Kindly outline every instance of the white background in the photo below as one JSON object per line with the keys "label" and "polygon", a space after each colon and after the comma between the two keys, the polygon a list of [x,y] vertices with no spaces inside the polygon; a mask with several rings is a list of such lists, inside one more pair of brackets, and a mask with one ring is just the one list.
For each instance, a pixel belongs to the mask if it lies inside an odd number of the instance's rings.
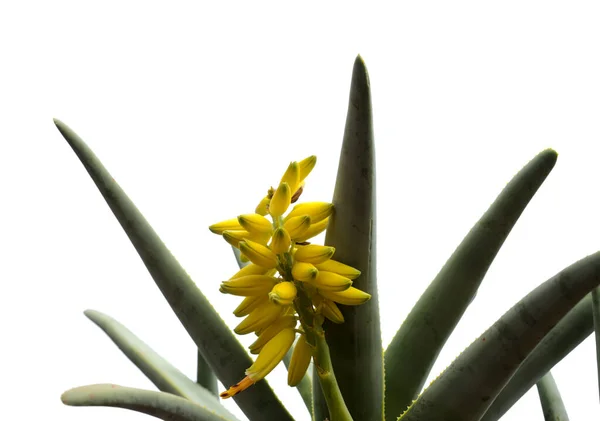
{"label": "white background", "polygon": [[[549,146],[559,151],[558,163],[519,221],[489,271],[477,297],[454,332],[430,374],[433,379],[468,344],[530,290],[566,266],[600,248],[599,158],[600,114],[600,8],[597,2],[403,2],[395,5],[307,2],[294,6],[262,2],[133,2],[4,2],[0,7],[0,174],[2,182],[0,327],[1,331],[0,388],[4,419],[141,420],[147,416],[119,409],[65,407],[58,398],[63,391],[78,385],[108,382],[143,388],[155,388],[81,312],[89,307],[113,316],[192,378],[195,374],[195,349],[79,161],[52,124],[53,116],[70,125],[94,150],[231,327],[239,321],[230,313],[240,300],[218,293],[218,284],[237,270],[229,246],[206,229],[211,223],[251,211],[270,185],[276,184],[289,162],[316,153],[319,163],[308,180],[303,200],[331,200],[342,138],[352,66],[358,52],[365,58],[371,79],[377,154],[378,224],[378,269],[383,341],[386,346],[415,301],[471,227],[515,173],[538,152]],[[552,370],[572,419],[599,419],[594,342],[592,336]],[[268,379],[298,420],[310,419],[295,390],[287,387],[280,367]],[[543,420],[537,393],[533,388],[503,420]],[[225,404],[240,414],[231,400]]]}

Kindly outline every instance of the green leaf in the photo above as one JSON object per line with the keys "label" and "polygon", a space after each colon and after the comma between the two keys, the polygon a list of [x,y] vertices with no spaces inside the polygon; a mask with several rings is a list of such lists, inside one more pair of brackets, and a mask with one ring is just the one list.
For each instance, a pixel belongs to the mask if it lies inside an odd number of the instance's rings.
{"label": "green leaf", "polygon": [[481,419],[481,421],[497,421],[547,372],[567,355],[593,332],[592,297],[588,294],[550,331],[526,358]]}
{"label": "green leaf", "polygon": [[167,393],[132,388],[111,384],[96,384],[73,388],[63,393],[61,399],[64,404],[71,406],[102,406],[123,408],[147,414],[167,421],[227,421],[228,419],[213,412],[209,409],[183,398]]}
{"label": "green leaf", "polygon": [[563,402],[555,381],[551,373],[549,372],[538,381],[537,386],[545,421],[568,421],[569,419]]}
{"label": "green leaf", "polygon": [[387,421],[395,421],[396,417],[408,407],[422,389],[432,367],[445,343],[474,297],[486,273],[497,253],[525,208],[554,166],[557,158],[556,151],[548,149],[541,152],[513,177],[482,217],[472,228],[419,299],[395,335],[385,352],[385,408]]}
{"label": "green leaf", "polygon": [[[353,286],[371,294],[371,300],[359,306],[339,306],[346,322],[338,325],[325,320],[324,328],[336,379],[350,413],[355,420],[380,420],[383,415],[383,361],[376,274],[376,205],[375,154],[369,77],[362,57],[358,56],[354,63],[344,135],[333,198],[334,212],[330,219],[324,244],[335,247],[334,259],[361,270],[361,275],[355,280]],[[328,415],[325,400],[318,381],[318,375],[313,375],[313,389],[315,416],[316,420],[324,420]]]}
{"label": "green leaf", "polygon": [[519,366],[547,334],[583,297],[600,284],[600,251],[576,262],[536,288],[510,309],[453,361],[449,367],[427,388],[401,417],[401,421],[445,421],[450,420],[473,421],[479,420],[517,370]]}
{"label": "green leaf", "polygon": [[180,371],[159,355],[151,348],[120,323],[106,314],[93,310],[87,310],[83,313],[93,322],[104,331],[123,353],[154,383],[159,390],[183,397],[199,404],[229,419],[235,420],[235,416],[222,406],[216,397],[203,387],[191,380]]}
{"label": "green leaf", "polygon": [[207,390],[214,396],[218,396],[218,387],[217,380],[209,365],[206,361],[202,355],[201,351],[198,348],[197,353],[197,364],[196,383]]}
{"label": "green leaf", "polygon": [[[312,377],[309,373],[310,370],[307,370],[306,374],[300,382],[296,387],[308,410],[311,415],[313,414],[312,401]],[[289,369],[290,362],[294,347],[292,347],[287,353],[283,359],[286,369],[290,370]]]}
{"label": "green leaf", "polygon": [[598,378],[599,392],[600,390],[600,288],[596,288],[592,293],[593,320],[595,333],[596,348],[597,366]]}
{"label": "green leaf", "polygon": [[[234,385],[243,378],[245,371],[252,363],[250,357],[212,306],[164,244],[140,212],[90,149],[71,129],[59,120],[55,120],[56,126],[79,158],[134,246],[155,282],[178,318],[196,344],[202,355],[218,378],[225,385]],[[292,420],[291,416],[272,391],[267,382],[263,380],[233,398],[250,420],[274,419],[279,420]]]}

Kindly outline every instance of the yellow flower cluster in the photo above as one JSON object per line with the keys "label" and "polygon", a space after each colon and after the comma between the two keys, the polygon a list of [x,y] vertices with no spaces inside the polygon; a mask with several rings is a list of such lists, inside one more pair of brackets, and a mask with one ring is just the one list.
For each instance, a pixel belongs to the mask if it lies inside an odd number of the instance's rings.
{"label": "yellow flower cluster", "polygon": [[301,161],[290,163],[277,188],[270,188],[267,195],[262,199],[253,214],[246,214],[209,226],[211,232],[221,235],[230,244],[240,250],[242,260],[251,262],[219,286],[221,292],[244,297],[241,303],[234,311],[235,316],[245,317],[233,331],[241,335],[253,332],[259,337],[249,348],[251,353],[259,355],[256,360],[248,370],[244,379],[221,394],[221,398],[228,398],[242,391],[263,378],[279,364],[294,342],[297,332],[301,335],[294,349],[288,372],[288,384],[293,387],[301,381],[314,354],[314,347],[306,339],[306,332],[296,326],[300,318],[297,311],[296,302],[298,294],[306,294],[312,304],[311,309],[315,314],[320,314],[335,323],[341,323],[345,320],[336,303],[347,305],[359,305],[368,300],[370,295],[351,286],[353,281],[361,272],[352,267],[331,259],[335,251],[333,247],[310,244],[306,241],[326,230],[334,205],[323,202],[298,203],[285,215],[291,205],[297,201],[303,191],[304,180],[316,165],[316,156],[311,156]]}

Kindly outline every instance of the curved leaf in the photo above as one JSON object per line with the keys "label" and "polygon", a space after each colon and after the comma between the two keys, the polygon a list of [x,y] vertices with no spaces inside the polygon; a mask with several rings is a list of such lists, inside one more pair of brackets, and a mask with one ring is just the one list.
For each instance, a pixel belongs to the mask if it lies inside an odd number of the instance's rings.
{"label": "curved leaf", "polygon": [[[236,384],[241,378],[246,369],[252,364],[250,357],[212,306],[164,244],[140,212],[90,149],[68,126],[56,119],[56,126],[81,161],[115,216],[123,228],[162,293],[178,318],[196,344],[203,357],[222,383],[226,385]],[[262,380],[245,392],[232,397],[250,420],[276,419],[281,420],[292,420],[291,416],[272,391],[267,382]]]}
{"label": "curved leaf", "polygon": [[587,294],[600,283],[600,251],[578,261],[537,287],[508,311],[454,360],[448,368],[422,393],[401,418],[402,421],[445,421],[450,420],[473,421],[479,420],[513,375],[523,361],[548,332]]}
{"label": "curved leaf", "polygon": [[164,359],[123,325],[109,316],[94,310],[87,310],[83,313],[93,322],[104,331],[123,353],[156,385],[159,390],[183,397],[204,406],[228,419],[235,420],[235,416],[222,406],[216,397],[203,387],[194,382]]}
{"label": "curved leaf", "polygon": [[598,381],[599,393],[600,391],[600,288],[596,288],[592,293],[592,299],[593,319],[595,334],[596,350]]}
{"label": "curved leaf", "polygon": [[[335,377],[350,413],[355,420],[380,420],[383,415],[383,362],[377,286],[376,281],[376,190],[374,141],[369,77],[363,60],[359,55],[354,62],[344,136],[333,198],[334,209],[326,233],[325,244],[336,248],[335,259],[360,270],[361,274],[352,285],[371,294],[371,300],[359,306],[339,306],[346,322],[336,325],[326,320],[323,326],[325,331]],[[328,413],[323,394],[319,384],[313,387],[315,415],[316,420],[326,419]],[[313,382],[318,382],[319,376],[313,374]]]}
{"label": "curved leaf", "polygon": [[592,302],[591,294],[588,294],[550,331],[526,358],[481,419],[481,421],[497,421],[547,372],[567,355],[592,333],[593,329]]}
{"label": "curved leaf", "polygon": [[132,388],[111,384],[96,384],[73,388],[63,393],[61,399],[64,404],[71,406],[103,406],[123,408],[147,414],[167,421],[225,421],[229,420],[204,407],[183,398],[167,393]]}
{"label": "curved leaf", "polygon": [[513,177],[490,207],[470,231],[416,303],[387,348],[384,355],[385,361],[386,420],[395,421],[396,417],[407,408],[420,392],[433,365],[445,343],[474,297],[486,273],[497,253],[525,208],[554,166],[557,158],[556,151],[548,149],[541,152]]}
{"label": "curved leaf", "polygon": [[549,372],[541,378],[537,384],[537,386],[545,421],[568,421],[569,419],[563,402],[555,381],[551,373]]}

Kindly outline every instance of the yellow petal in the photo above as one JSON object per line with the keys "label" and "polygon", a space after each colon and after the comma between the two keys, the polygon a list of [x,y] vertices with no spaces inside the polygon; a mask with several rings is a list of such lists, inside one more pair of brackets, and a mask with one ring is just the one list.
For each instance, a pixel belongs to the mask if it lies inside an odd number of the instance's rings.
{"label": "yellow petal", "polygon": [[295,336],[295,329],[287,328],[282,330],[263,346],[256,360],[252,366],[246,370],[246,375],[255,382],[260,380],[268,374],[279,364],[294,342]]}
{"label": "yellow petal", "polygon": [[289,234],[292,239],[293,240],[305,234],[311,225],[311,219],[307,214],[302,216],[293,217],[288,219],[284,222],[283,226]]}
{"label": "yellow petal", "polygon": [[340,291],[336,292],[335,291],[319,290],[319,294],[325,298],[333,301],[340,304],[347,305],[358,305],[362,304],[370,299],[371,295],[354,287],[350,287],[344,291]]}
{"label": "yellow petal", "polygon": [[329,259],[322,263],[314,265],[317,269],[336,273],[350,279],[356,279],[361,273],[359,270],[352,267],[344,264],[335,260]]}
{"label": "yellow petal", "polygon": [[273,233],[272,239],[270,247],[272,251],[276,254],[281,254],[290,250],[291,240],[289,233],[282,227],[278,227]]}
{"label": "yellow petal", "polygon": [[298,247],[294,255],[294,259],[300,261],[308,263],[316,264],[324,262],[332,257],[335,251],[334,247],[316,245],[312,245],[298,246]]}
{"label": "yellow petal", "polygon": [[264,216],[268,214],[268,207],[270,202],[270,198],[269,196],[265,196],[259,203],[255,209],[255,213]]}
{"label": "yellow petal", "polygon": [[301,335],[296,344],[293,351],[288,370],[288,386],[297,386],[303,378],[309,366],[312,355],[312,348],[306,341],[304,335]]}
{"label": "yellow petal", "polygon": [[303,242],[319,234],[325,230],[328,226],[329,218],[326,218],[321,221],[311,224],[307,230],[303,234],[296,238],[294,238],[294,241],[299,242]]}
{"label": "yellow petal", "polygon": [[265,304],[260,306],[255,309],[239,324],[234,328],[234,332],[240,335],[244,335],[263,328],[269,325],[283,313],[284,309],[285,308],[268,300]]}
{"label": "yellow petal", "polygon": [[315,166],[317,161],[317,157],[313,155],[304,159],[298,163],[299,171],[299,177],[300,181],[303,181],[310,173]]}
{"label": "yellow petal", "polygon": [[297,322],[296,317],[291,315],[281,316],[276,320],[269,326],[261,331],[259,336],[256,341],[249,346],[250,351],[253,355],[259,353],[263,346],[269,341],[278,333],[285,328],[295,328]]}
{"label": "yellow petal", "polygon": [[290,218],[297,216],[303,215],[307,215],[311,217],[311,223],[315,223],[319,222],[328,217],[333,213],[333,204],[325,202],[307,202],[295,205],[291,212],[288,214],[284,220],[284,222]]}
{"label": "yellow petal", "polygon": [[210,231],[216,234],[222,234],[226,230],[241,230],[242,228],[236,217],[232,219],[226,220],[209,226]]}
{"label": "yellow petal", "polygon": [[248,240],[239,242],[239,246],[240,250],[252,263],[268,268],[275,268],[277,265],[277,257],[270,249],[265,246],[258,243],[250,240]]}
{"label": "yellow petal", "polygon": [[269,299],[274,302],[281,305],[291,305],[296,297],[297,293],[297,289],[293,282],[283,281],[273,286],[272,290],[269,293]]}
{"label": "yellow petal", "polygon": [[344,319],[343,315],[340,310],[334,302],[330,300],[323,298],[321,305],[321,313],[328,319],[334,323],[339,324],[343,323]]}
{"label": "yellow petal", "polygon": [[223,400],[234,396],[242,391],[246,390],[249,387],[255,383],[249,376],[247,376],[236,384],[232,386],[226,391],[221,393],[220,396]]}
{"label": "yellow petal", "polygon": [[258,234],[269,234],[273,231],[273,226],[271,222],[263,216],[255,213],[256,214],[246,214],[238,216],[238,221],[241,226],[246,230],[251,233]]}
{"label": "yellow petal", "polygon": [[317,276],[319,272],[316,267],[312,264],[298,261],[295,261],[292,268],[292,275],[296,280],[301,281],[309,281],[314,280]]}
{"label": "yellow petal", "polygon": [[248,275],[265,275],[270,269],[251,263],[241,269],[229,279],[233,279]]}
{"label": "yellow petal", "polygon": [[293,196],[294,192],[295,193],[299,185],[299,163],[295,161],[290,163],[286,171],[281,179],[280,183],[287,183]]}
{"label": "yellow petal", "polygon": [[351,280],[340,275],[332,272],[323,271],[319,271],[317,276],[312,283],[316,286],[319,291],[319,293],[324,290],[331,291],[343,291],[349,288],[352,284]]}
{"label": "yellow petal", "polygon": [[270,276],[262,275],[249,275],[222,282],[220,287],[220,291],[226,293],[239,296],[250,296],[263,295],[269,293],[278,281],[278,279]]}
{"label": "yellow petal", "polygon": [[281,182],[274,194],[269,206],[269,213],[273,218],[277,218],[283,215],[287,210],[291,203],[291,197],[292,195],[290,187],[287,182]]}
{"label": "yellow petal", "polygon": [[232,313],[237,317],[241,317],[246,316],[252,312],[252,311],[260,306],[265,304],[268,300],[268,295],[260,295],[256,296],[249,296],[244,298],[244,299]]}

